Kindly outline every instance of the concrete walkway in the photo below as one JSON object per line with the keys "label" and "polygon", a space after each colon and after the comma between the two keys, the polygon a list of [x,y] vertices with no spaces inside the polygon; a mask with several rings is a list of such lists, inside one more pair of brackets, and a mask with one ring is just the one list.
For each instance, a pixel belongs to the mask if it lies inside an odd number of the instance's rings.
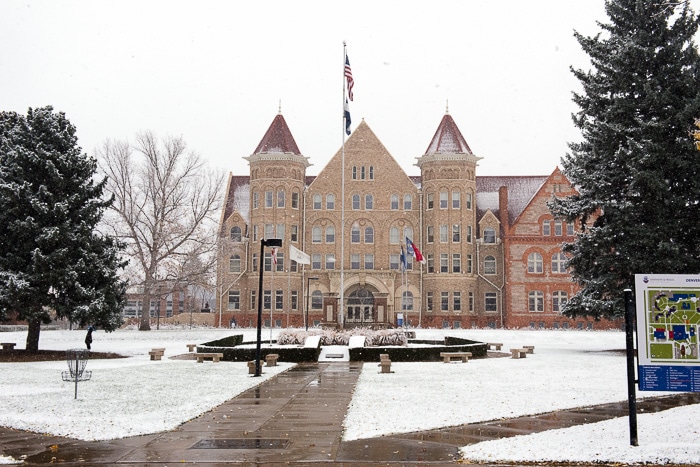
{"label": "concrete walkway", "polygon": [[[302,364],[271,379],[170,432],[103,442],[87,442],[0,428],[0,448],[3,454],[25,459],[25,465],[59,463],[65,466],[78,465],[168,465],[191,463],[202,466],[245,465],[315,465],[321,463],[332,463],[336,465],[406,465],[415,464],[450,465],[458,461],[458,448],[471,443],[593,422],[627,415],[627,404],[622,403],[554,412],[548,414],[369,439],[341,442],[342,423],[362,366],[359,362]],[[683,394],[639,402],[639,412],[652,412],[692,403],[700,403],[700,394]]]}

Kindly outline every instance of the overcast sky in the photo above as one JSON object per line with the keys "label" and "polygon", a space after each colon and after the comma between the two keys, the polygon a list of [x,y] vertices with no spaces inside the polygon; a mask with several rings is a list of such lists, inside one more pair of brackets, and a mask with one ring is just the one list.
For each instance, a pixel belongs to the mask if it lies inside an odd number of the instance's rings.
{"label": "overcast sky", "polygon": [[[345,40],[355,81],[354,102],[349,103],[354,129],[363,118],[409,175],[420,174],[414,160],[424,153],[447,107],[479,161],[478,175],[545,175],[551,173],[567,151],[567,142],[580,138],[570,119],[575,108],[570,95],[580,87],[568,68],[588,68],[588,58],[573,37],[574,30],[590,36],[600,31],[595,21],[607,22],[603,0],[567,0],[335,1],[62,1],[2,0],[0,8],[0,109],[26,113],[28,108],[49,105],[65,113],[78,130],[79,144],[89,154],[105,139],[132,139],[138,131],[151,130],[160,135],[182,135],[189,146],[216,167],[241,175],[249,174],[244,158],[254,151],[280,107],[302,153],[310,158],[309,176],[317,174],[342,145],[343,44]],[[700,0],[692,0],[696,10]]]}

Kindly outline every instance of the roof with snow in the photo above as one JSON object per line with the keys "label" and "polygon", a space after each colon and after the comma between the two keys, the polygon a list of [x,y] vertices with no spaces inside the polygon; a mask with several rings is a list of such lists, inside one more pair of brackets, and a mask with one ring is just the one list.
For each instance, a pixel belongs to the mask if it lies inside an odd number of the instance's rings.
{"label": "roof with snow", "polygon": [[443,118],[438,127],[435,134],[428,147],[425,154],[473,154],[465,139],[453,119],[447,112]]}
{"label": "roof with snow", "polygon": [[499,207],[499,190],[502,185],[508,188],[508,219],[511,224],[524,210],[548,178],[548,176],[476,176],[477,190],[476,202],[478,219],[482,217],[489,208],[496,216],[500,218]]}
{"label": "roof with snow", "polygon": [[284,153],[289,153],[301,155],[299,149],[283,116],[280,112],[275,118],[255,150],[253,154]]}

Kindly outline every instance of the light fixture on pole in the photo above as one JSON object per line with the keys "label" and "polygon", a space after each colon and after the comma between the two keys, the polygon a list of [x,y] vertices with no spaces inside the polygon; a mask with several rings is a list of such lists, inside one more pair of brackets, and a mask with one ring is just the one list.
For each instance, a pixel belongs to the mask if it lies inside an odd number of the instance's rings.
{"label": "light fixture on pole", "polygon": [[305,323],[306,331],[308,331],[308,324],[309,304],[309,295],[310,281],[313,280],[315,281],[318,280],[318,277],[308,277],[307,280],[307,287],[306,308]]}
{"label": "light fixture on pole", "polygon": [[277,238],[265,239],[261,239],[259,270],[258,304],[257,331],[256,356],[255,363],[255,372],[254,376],[257,377],[261,376],[261,367],[260,363],[261,355],[261,338],[262,316],[263,284],[264,258],[264,252],[265,246],[274,247],[282,247],[282,240]]}

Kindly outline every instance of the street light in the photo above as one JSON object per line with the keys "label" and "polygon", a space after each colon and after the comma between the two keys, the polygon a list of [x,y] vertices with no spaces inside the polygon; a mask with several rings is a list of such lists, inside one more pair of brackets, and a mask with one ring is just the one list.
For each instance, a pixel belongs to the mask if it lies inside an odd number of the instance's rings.
{"label": "street light", "polygon": [[261,376],[261,367],[260,363],[261,353],[261,338],[262,316],[263,284],[264,256],[264,252],[265,246],[276,247],[280,247],[282,244],[282,240],[277,238],[265,239],[261,239],[259,270],[258,304],[257,331],[256,357],[255,364],[255,372],[254,376],[257,377]]}
{"label": "street light", "polygon": [[318,277],[308,277],[307,280],[307,289],[306,306],[306,310],[305,321],[306,331],[308,331],[308,323],[309,303],[309,291],[310,285],[309,285],[311,280],[318,280]]}

